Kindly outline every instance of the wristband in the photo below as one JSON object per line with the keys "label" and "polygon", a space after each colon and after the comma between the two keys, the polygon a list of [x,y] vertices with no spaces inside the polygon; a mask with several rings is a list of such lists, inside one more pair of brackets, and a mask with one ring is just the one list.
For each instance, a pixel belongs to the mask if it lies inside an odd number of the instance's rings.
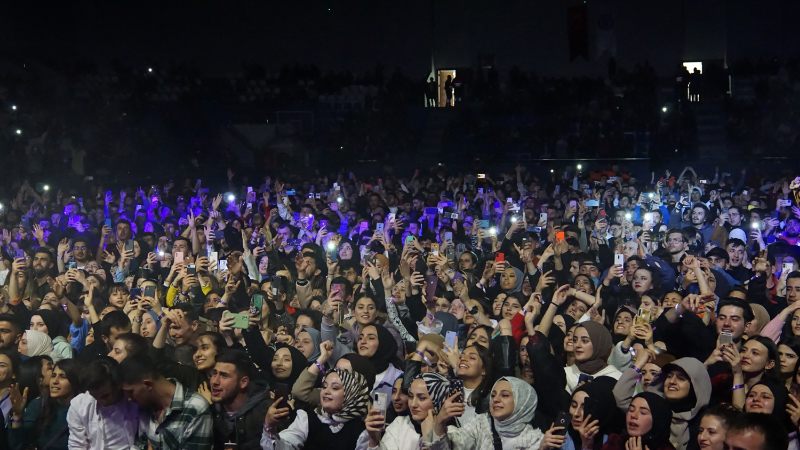
{"label": "wristband", "polygon": [[415,353],[421,356],[426,364],[430,367],[432,366],[432,364],[428,358],[421,352],[419,351],[415,351]]}
{"label": "wristband", "polygon": [[323,366],[317,361],[316,360],[313,364],[319,369],[322,374],[325,374],[325,371]]}
{"label": "wristband", "polygon": [[435,320],[434,316],[429,313],[426,313],[426,317],[431,319],[431,321],[434,321]]}
{"label": "wristband", "polygon": [[300,286],[304,286],[308,285],[309,281],[306,279],[298,279],[296,282],[297,285]]}
{"label": "wristband", "polygon": [[157,317],[157,321],[161,321],[163,317],[164,317],[166,313],[162,312],[162,314],[161,314]]}
{"label": "wristband", "polygon": [[735,385],[730,389],[733,391],[744,388],[746,386],[743,384],[739,384],[741,385]]}
{"label": "wristband", "polygon": [[642,374],[641,369],[640,369],[634,365],[632,365],[631,368],[635,370],[638,374]]}
{"label": "wristband", "polygon": [[11,419],[12,423],[22,423],[22,420],[13,419],[13,418]]}
{"label": "wristband", "polygon": [[218,303],[218,304],[223,306],[227,306],[227,302],[225,302],[221,300]]}

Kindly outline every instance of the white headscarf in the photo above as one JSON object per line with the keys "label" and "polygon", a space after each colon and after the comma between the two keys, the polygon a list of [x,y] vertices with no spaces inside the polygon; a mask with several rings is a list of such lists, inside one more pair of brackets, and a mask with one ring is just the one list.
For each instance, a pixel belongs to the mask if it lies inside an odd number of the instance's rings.
{"label": "white headscarf", "polygon": [[534,416],[538,403],[538,397],[533,387],[526,382],[516,377],[501,377],[494,385],[495,389],[499,382],[504,380],[508,382],[511,386],[514,399],[514,410],[510,416],[502,421],[493,418],[496,430],[501,437],[511,438],[520,435],[525,428],[530,426],[530,422]]}
{"label": "white headscarf", "polygon": [[48,356],[52,358],[55,363],[63,357],[55,351],[51,339],[47,334],[34,330],[26,330],[25,334],[27,342],[27,356],[30,357],[43,355],[44,356]]}

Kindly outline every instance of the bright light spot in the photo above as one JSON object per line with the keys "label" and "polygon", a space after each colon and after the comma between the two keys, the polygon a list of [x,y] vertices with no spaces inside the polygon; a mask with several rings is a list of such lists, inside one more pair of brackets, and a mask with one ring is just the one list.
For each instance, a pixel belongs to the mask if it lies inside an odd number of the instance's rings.
{"label": "bright light spot", "polygon": [[20,135],[22,132],[20,129],[17,129],[16,132],[16,134]]}
{"label": "bright light spot", "polygon": [[12,110],[16,110],[17,109],[16,105],[12,105]]}
{"label": "bright light spot", "polygon": [[49,189],[49,186],[48,185],[44,185],[43,189],[46,191],[50,190]]}
{"label": "bright light spot", "polygon": [[492,227],[489,229],[489,233],[493,235],[497,234],[497,230],[496,227]]}
{"label": "bright light spot", "polygon": [[580,164],[578,164],[577,167],[578,170],[581,170],[582,169],[582,165]]}
{"label": "bright light spot", "polygon": [[551,169],[551,173],[555,172],[553,171],[555,170]]}
{"label": "bright light spot", "polygon": [[148,68],[148,72],[152,72],[154,70],[152,68]]}
{"label": "bright light spot", "polygon": [[667,112],[667,107],[662,107],[662,112],[666,112],[665,113]]}
{"label": "bright light spot", "polygon": [[235,200],[235,196],[232,194],[231,193],[228,197],[228,200],[229,202],[233,202]]}
{"label": "bright light spot", "polygon": [[330,240],[327,245],[328,250],[335,250],[336,246],[334,242],[330,242]]}
{"label": "bright light spot", "polygon": [[512,216],[511,219],[511,223],[516,223],[517,219],[517,218]]}
{"label": "bright light spot", "polygon": [[625,215],[625,219],[630,220],[632,216],[631,215],[630,213],[626,213]]}
{"label": "bright light spot", "polygon": [[343,202],[343,198],[341,197],[337,197],[337,203],[341,203]]}

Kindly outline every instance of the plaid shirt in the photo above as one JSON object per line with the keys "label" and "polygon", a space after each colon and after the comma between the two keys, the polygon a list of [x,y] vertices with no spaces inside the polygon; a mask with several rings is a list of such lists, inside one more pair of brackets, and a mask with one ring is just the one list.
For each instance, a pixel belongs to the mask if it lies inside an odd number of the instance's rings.
{"label": "plaid shirt", "polygon": [[206,399],[196,392],[187,392],[181,384],[175,379],[168,380],[176,385],[176,389],[171,404],[164,413],[163,418],[160,422],[149,414],[143,413],[140,419],[139,431],[135,441],[135,448],[140,449],[147,449],[148,440],[154,450],[169,450],[188,449],[211,450],[213,442],[213,423],[209,404]]}

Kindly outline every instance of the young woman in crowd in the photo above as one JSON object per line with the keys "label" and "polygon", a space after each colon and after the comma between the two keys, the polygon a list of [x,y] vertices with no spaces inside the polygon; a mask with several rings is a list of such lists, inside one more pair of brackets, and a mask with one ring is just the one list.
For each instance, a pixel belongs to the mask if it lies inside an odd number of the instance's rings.
{"label": "young woman in crowd", "polygon": [[49,395],[40,397],[30,402],[26,407],[29,391],[19,391],[19,385],[11,387],[11,408],[12,416],[9,437],[10,448],[14,450],[22,450],[31,445],[44,449],[68,449],[67,443],[69,435],[66,420],[70,402],[77,394],[83,392],[79,379],[80,363],[71,359],[66,359],[55,364],[49,386]]}
{"label": "young woman in crowd", "polygon": [[264,426],[264,431],[261,441],[262,448],[288,449],[303,448],[319,448],[348,450],[356,448],[365,448],[369,440],[364,420],[369,407],[369,386],[363,376],[359,373],[341,369],[335,369],[325,374],[320,393],[319,406],[312,411],[298,410],[296,417],[288,428],[278,433],[276,427],[283,420],[289,416],[291,410],[288,406],[282,407],[284,398],[277,398],[268,411]]}
{"label": "young woman in crowd", "polygon": [[575,330],[573,336],[575,359],[575,364],[565,368],[566,378],[566,390],[571,393],[581,381],[581,375],[588,375],[593,377],[608,376],[619,380],[621,373],[614,367],[606,363],[613,347],[611,333],[602,325],[596,322],[588,321],[580,324]]}
{"label": "young woman in crowd", "polygon": [[644,392],[634,397],[627,410],[625,418],[625,432],[611,434],[600,450],[631,450],[635,449],[666,450],[675,449],[670,442],[670,426],[672,422],[672,413],[668,401],[654,393]]}

